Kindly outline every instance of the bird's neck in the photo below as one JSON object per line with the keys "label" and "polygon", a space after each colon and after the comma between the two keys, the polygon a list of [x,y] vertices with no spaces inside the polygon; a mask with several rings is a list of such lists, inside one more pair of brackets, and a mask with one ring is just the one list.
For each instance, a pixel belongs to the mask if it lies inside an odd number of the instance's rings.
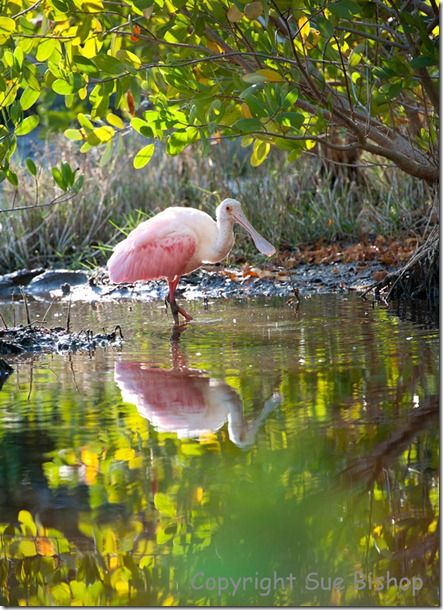
{"label": "bird's neck", "polygon": [[217,219],[217,238],[213,246],[211,254],[211,262],[219,262],[229,253],[234,243],[233,223],[229,220],[223,220]]}

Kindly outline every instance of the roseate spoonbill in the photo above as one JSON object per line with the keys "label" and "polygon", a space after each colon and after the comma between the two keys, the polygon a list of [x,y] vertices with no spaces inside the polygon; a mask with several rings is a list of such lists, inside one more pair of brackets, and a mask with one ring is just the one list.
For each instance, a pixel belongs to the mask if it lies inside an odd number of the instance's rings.
{"label": "roseate spoonbill", "polygon": [[237,222],[250,234],[258,250],[269,257],[275,253],[275,248],[252,227],[242,210],[241,205],[237,200],[228,198],[222,201],[216,209],[216,222],[207,214],[197,209],[181,207],[170,207],[140,224],[121,242],[116,246],[108,264],[109,275],[112,282],[119,283],[166,278],[169,284],[169,292],[165,301],[170,305],[175,324],[179,324],[179,313],[188,321],[193,318],[176,303],[175,293],[180,277],[197,269],[204,263],[216,263],[225,258],[234,244],[233,226]]}
{"label": "roseate spoonbill", "polygon": [[242,400],[236,391],[224,381],[206,376],[202,371],[189,369],[183,366],[167,369],[155,368],[148,363],[136,361],[116,361],[114,378],[121,391],[123,400],[136,405],[141,416],[149,420],[158,431],[177,433],[178,438],[197,438],[206,433],[214,433],[228,422],[229,439],[236,445],[242,448],[251,446],[260,427],[271,411],[277,407],[281,400],[279,394],[275,393],[264,404],[263,408],[253,421],[247,422],[244,417]]}

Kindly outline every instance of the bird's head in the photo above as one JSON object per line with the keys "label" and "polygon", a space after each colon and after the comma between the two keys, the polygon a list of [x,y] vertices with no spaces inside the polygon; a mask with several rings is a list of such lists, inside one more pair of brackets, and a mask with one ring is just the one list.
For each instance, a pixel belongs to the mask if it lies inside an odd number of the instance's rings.
{"label": "bird's head", "polygon": [[247,219],[242,209],[240,202],[234,199],[228,198],[221,202],[217,208],[216,212],[217,222],[230,222],[231,224],[238,223],[250,234],[258,250],[267,256],[272,256],[276,251],[274,247],[263,237],[257,232]]}

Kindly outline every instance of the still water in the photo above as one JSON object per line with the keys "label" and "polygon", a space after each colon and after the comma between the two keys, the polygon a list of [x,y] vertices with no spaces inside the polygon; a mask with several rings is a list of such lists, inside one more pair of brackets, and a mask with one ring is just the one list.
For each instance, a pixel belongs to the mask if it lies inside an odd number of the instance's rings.
{"label": "still water", "polygon": [[[111,330],[117,322],[124,330],[125,342],[121,348],[102,349],[93,354],[41,355],[19,361],[0,392],[0,604],[15,605],[439,605],[438,524],[438,331],[394,317],[385,309],[355,297],[326,295],[304,299],[298,312],[281,300],[211,302],[207,311],[199,303],[189,308],[197,320],[178,337],[171,337],[171,323],[158,303],[74,305],[71,314],[75,329]],[[64,324],[66,305],[51,308],[52,325]],[[22,314],[19,304],[1,309],[8,322]],[[31,315],[42,315],[48,305],[31,304]]]}

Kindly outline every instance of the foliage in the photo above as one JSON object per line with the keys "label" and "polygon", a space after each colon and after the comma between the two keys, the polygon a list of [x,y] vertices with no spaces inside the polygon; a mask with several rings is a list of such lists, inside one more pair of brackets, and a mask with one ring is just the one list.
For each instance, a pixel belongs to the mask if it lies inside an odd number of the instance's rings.
{"label": "foliage", "polygon": [[[263,424],[251,449],[243,452],[229,441],[227,426],[194,440],[180,439],[171,432],[156,432],[132,403],[124,403],[112,377],[113,360],[128,358],[167,372],[172,366],[167,333],[153,322],[146,304],[133,304],[131,314],[135,326],[129,350],[122,353],[98,352],[92,360],[86,356],[44,358],[16,364],[17,373],[7,381],[0,395],[0,584],[4,605],[268,605],[431,606],[438,602],[438,438],[437,413],[438,373],[435,366],[438,350],[438,334],[389,315],[383,307],[372,308],[358,299],[313,298],[295,320],[293,311],[277,306],[219,305],[220,321],[211,329],[192,328],[181,337],[181,350],[189,368],[226,383],[240,396],[249,420],[274,390],[282,395],[282,403]],[[308,590],[299,583],[311,571],[348,578],[357,568],[377,576],[420,576],[426,584],[417,595],[392,587],[382,590]],[[226,592],[193,590],[190,579],[200,570],[211,576],[265,576],[295,574],[299,580],[294,590],[274,590],[267,596],[249,588],[232,597]],[[121,305],[118,311],[100,307],[92,314],[97,326],[110,316],[127,316],[127,305]],[[76,305],[72,311],[77,325],[91,324],[91,309]],[[59,319],[56,305],[50,314]]]}
{"label": "foliage", "polygon": [[[132,167],[131,153],[142,141],[141,136],[121,139],[105,165],[100,162],[98,150],[91,151],[88,156],[81,155],[75,145],[59,136],[40,150],[39,160],[43,163],[36,176],[29,175],[27,170],[19,169],[20,192],[14,197],[15,187],[6,183],[0,195],[0,223],[3,227],[0,266],[4,272],[20,268],[53,264],[73,267],[103,264],[109,255],[109,249],[122,236],[117,228],[127,231],[151,215],[170,205],[181,205],[199,207],[214,216],[215,207],[223,197],[234,195],[240,200],[254,225],[274,243],[278,243],[282,252],[322,238],[329,240],[339,239],[358,240],[368,233],[403,239],[408,235],[422,233],[437,195],[426,183],[401,175],[398,170],[376,166],[367,168],[364,182],[360,184],[336,181],[331,189],[331,177],[324,169],[320,160],[304,157],[294,167],[280,151],[272,151],[266,164],[257,168],[250,167],[246,152],[239,144],[224,142],[210,148],[209,155],[197,150],[171,158],[159,149],[143,172],[138,172]],[[58,161],[76,168],[84,179],[83,188],[74,200],[68,190],[59,197],[50,169],[57,156]],[[231,261],[246,257],[251,261],[258,255],[245,232],[236,230],[236,242]],[[1,212],[13,207],[14,213]]]}
{"label": "foliage", "polygon": [[335,151],[361,149],[388,159],[407,173],[431,181],[438,181],[438,9],[434,0],[417,0],[404,7],[396,0],[329,0],[320,5],[312,0],[203,0],[125,0],[109,2],[105,0],[15,0],[5,3],[0,22],[0,60],[3,68],[0,80],[0,106],[2,113],[0,152],[0,177],[18,186],[12,160],[18,139],[38,128],[43,131],[64,130],[66,137],[79,143],[83,152],[95,147],[104,147],[104,157],[112,154],[112,140],[131,129],[147,139],[134,158],[134,167],[141,168],[151,160],[155,142],[163,142],[169,155],[176,155],[197,141],[207,150],[209,143],[238,137],[250,151],[250,162],[254,167],[264,162],[273,146],[285,150],[291,160],[320,143]]}

